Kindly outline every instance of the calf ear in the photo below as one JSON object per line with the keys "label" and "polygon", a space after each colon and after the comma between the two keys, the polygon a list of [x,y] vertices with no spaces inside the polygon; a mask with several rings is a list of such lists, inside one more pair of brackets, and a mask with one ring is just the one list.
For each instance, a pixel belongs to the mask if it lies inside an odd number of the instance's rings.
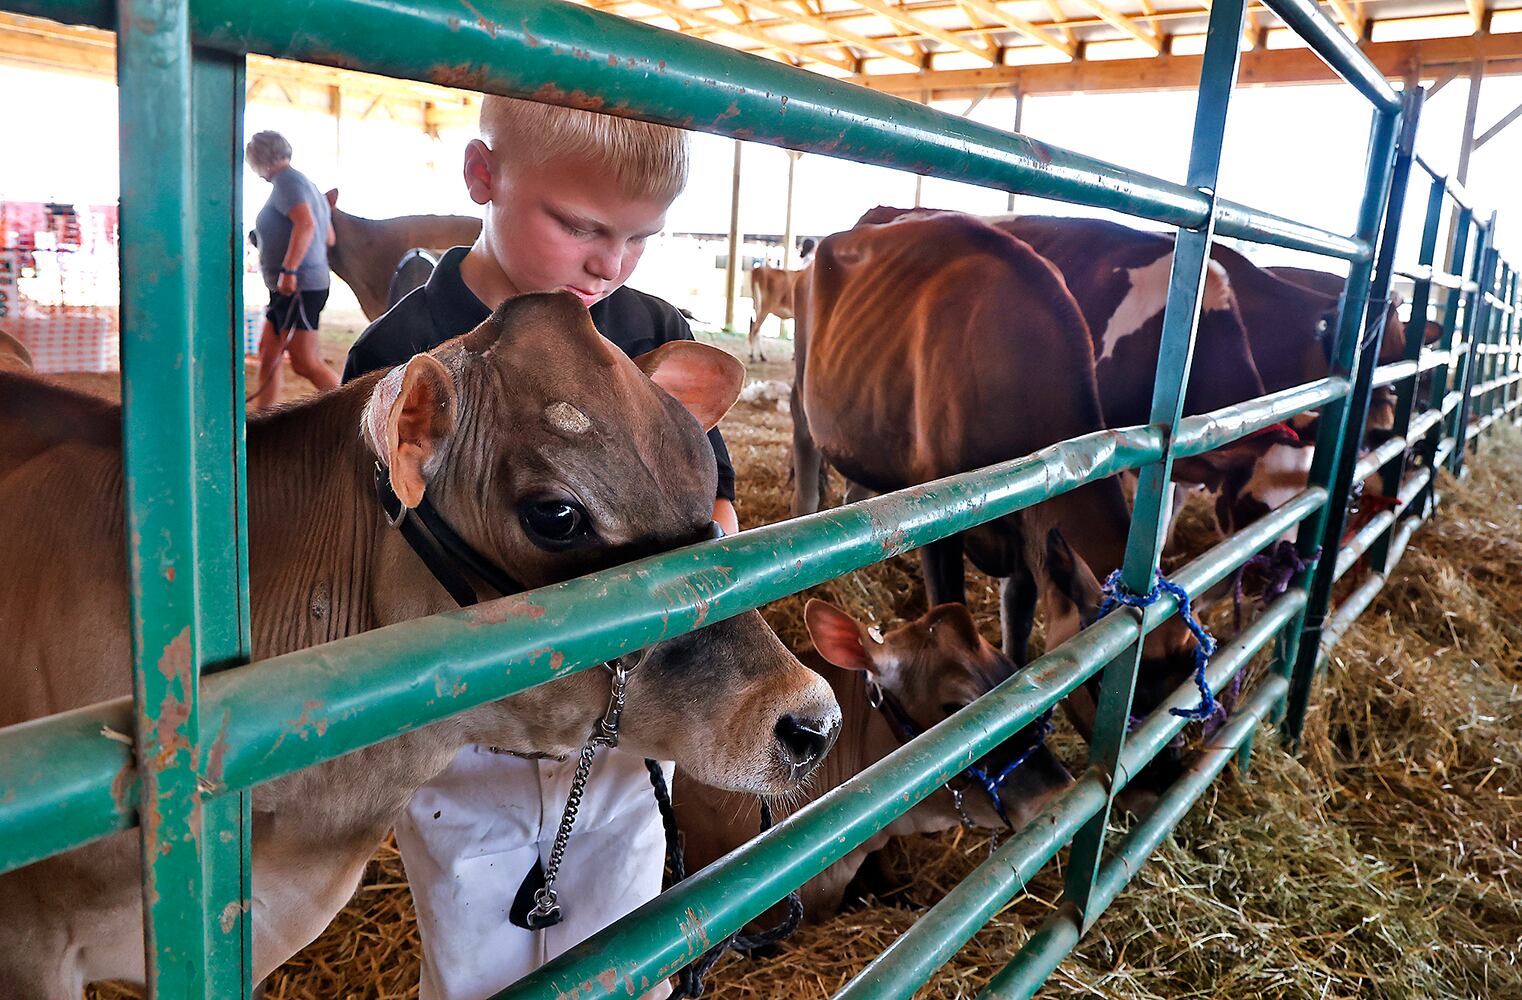
{"label": "calf ear", "polygon": [[714,427],[738,397],[745,375],[744,365],[724,350],[692,341],[672,341],[635,359],[635,363],[658,386],[673,397],[692,413],[706,432]]}
{"label": "calf ear", "polygon": [[336,208],[336,203],[339,196],[339,192],[337,188],[327,190],[325,196],[330,208]]}
{"label": "calf ear", "polygon": [[422,501],[428,476],[432,473],[441,445],[454,428],[457,397],[452,380],[444,367],[430,355],[416,355],[405,365],[394,368],[376,384],[364,414],[364,433],[374,452],[388,468],[392,490],[407,508],[415,508]]}
{"label": "calf ear", "polygon": [[1430,345],[1442,340],[1443,328],[1442,324],[1434,320],[1428,320],[1425,325],[1424,330],[1423,345]]}
{"label": "calf ear", "polygon": [[807,602],[804,614],[806,627],[817,650],[825,660],[843,669],[863,671],[872,674],[876,672],[865,645],[865,629],[849,614],[828,602],[813,597]]}

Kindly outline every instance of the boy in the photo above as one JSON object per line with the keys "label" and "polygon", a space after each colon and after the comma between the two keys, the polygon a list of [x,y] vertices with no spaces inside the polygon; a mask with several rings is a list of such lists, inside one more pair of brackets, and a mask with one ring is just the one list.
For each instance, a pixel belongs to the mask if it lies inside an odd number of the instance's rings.
{"label": "boy", "polygon": [[[472,200],[485,207],[482,232],[473,247],[448,250],[429,280],[366,330],[349,352],[344,381],[378,368],[391,367],[473,328],[504,300],[522,292],[569,290],[587,306],[600,333],[632,357],[692,334],[676,307],[625,286],[649,238],[663,227],[666,210],[687,182],[687,135],[673,128],[519,100],[487,96],[481,110],[480,137],[467,146],[463,175]],[[423,948],[421,1000],[475,1000],[494,993],[660,892],[665,835],[642,760],[617,750],[599,752],[556,885],[564,914],[563,923],[535,933],[523,921],[541,881],[577,762],[519,760],[479,747],[464,750],[444,773],[418,792],[396,832],[416,905]],[[718,430],[710,433],[720,474],[713,518],[729,533],[736,531],[733,470]],[[664,984],[648,996],[665,996]]]}

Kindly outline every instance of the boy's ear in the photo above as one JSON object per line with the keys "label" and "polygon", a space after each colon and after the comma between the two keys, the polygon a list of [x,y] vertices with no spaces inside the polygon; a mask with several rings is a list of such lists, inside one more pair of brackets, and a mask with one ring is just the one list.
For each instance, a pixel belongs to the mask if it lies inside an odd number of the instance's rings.
{"label": "boy's ear", "polygon": [[476,138],[467,145],[465,152],[463,174],[468,193],[476,204],[485,205],[491,201],[494,162],[492,152],[485,142]]}

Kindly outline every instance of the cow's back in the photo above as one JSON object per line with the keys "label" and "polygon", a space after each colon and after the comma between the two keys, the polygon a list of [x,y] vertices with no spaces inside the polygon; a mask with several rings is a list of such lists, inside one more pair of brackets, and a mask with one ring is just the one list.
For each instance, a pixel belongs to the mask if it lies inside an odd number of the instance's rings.
{"label": "cow's back", "polygon": [[1016,457],[1061,439],[1102,428],[1087,328],[1056,270],[1024,243],[971,217],[948,213],[910,216],[882,225],[866,225],[825,239],[813,258],[803,399],[812,433],[826,457],[852,480],[882,492]]}
{"label": "cow's back", "polygon": [[0,372],[0,565],[8,575],[0,599],[0,727],[130,693],[131,679],[123,515],[119,407],[32,377]]}

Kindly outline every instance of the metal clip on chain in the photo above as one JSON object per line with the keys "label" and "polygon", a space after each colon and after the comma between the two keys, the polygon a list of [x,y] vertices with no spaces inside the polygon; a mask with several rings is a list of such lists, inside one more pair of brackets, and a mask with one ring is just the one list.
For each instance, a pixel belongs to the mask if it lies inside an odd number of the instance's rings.
{"label": "metal clip on chain", "polygon": [[597,723],[592,734],[582,748],[545,872],[545,885],[535,893],[535,905],[526,916],[526,922],[531,929],[540,930],[561,923],[563,915],[554,886],[584,793],[595,753],[600,746],[617,747],[619,740],[619,729],[626,698],[628,677],[648,657],[648,649],[633,668],[624,668],[622,659],[603,664],[613,675],[609,701],[603,717]]}

